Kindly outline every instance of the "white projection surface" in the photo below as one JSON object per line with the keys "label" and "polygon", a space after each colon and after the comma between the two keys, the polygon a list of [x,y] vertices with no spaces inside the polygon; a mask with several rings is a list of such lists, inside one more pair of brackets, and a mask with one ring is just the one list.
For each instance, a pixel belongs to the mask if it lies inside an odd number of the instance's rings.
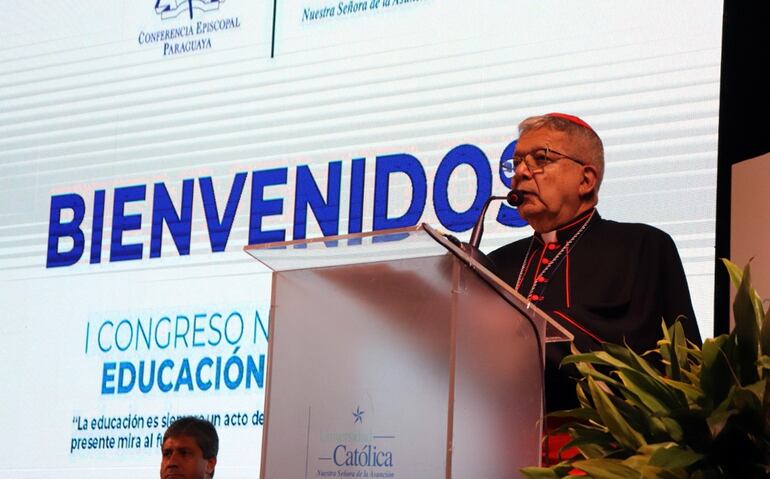
{"label": "white projection surface", "polygon": [[[371,0],[111,0],[31,0],[4,4],[0,37],[0,319],[3,476],[18,478],[120,478],[157,477],[160,435],[171,418],[194,413],[216,421],[221,439],[217,479],[259,477],[271,274],[241,250],[247,244],[387,228],[425,222],[465,239],[485,195],[506,193],[497,166],[517,137],[516,124],[527,116],[557,111],[580,115],[604,138],[607,163],[599,210],[606,219],[650,223],[672,234],[682,256],[702,334],[711,335],[722,2],[671,1]],[[488,213],[483,249],[488,250],[531,233],[510,208],[494,205]]]}

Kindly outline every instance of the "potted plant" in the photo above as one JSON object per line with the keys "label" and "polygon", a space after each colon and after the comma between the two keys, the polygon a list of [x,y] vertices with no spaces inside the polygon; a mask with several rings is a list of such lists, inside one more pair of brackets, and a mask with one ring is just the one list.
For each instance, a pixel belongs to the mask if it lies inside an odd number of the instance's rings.
{"label": "potted plant", "polygon": [[[574,363],[582,376],[576,387],[581,408],[551,414],[574,419],[557,430],[569,433],[571,440],[564,448],[577,447],[579,455],[548,468],[532,467],[521,470],[530,479],[582,477],[601,479],[638,478],[682,479],[741,478],[770,478],[770,308],[764,310],[761,298],[751,286],[749,265],[743,271],[731,262],[723,260],[737,291],[733,305],[735,326],[731,333],[706,340],[701,348],[687,341],[678,321],[668,328],[663,325],[663,336],[655,350],[640,356],[627,347],[606,343],[600,351],[571,355],[563,363]],[[648,361],[650,357],[664,365],[664,372]]]}

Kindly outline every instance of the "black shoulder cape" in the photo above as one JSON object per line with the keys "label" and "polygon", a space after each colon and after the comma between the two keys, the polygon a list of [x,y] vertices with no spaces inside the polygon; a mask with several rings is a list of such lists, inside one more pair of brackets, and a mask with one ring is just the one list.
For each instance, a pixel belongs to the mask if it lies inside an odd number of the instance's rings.
{"label": "black shoulder cape", "polygon": [[[602,219],[595,210],[589,210],[557,231],[557,243],[545,244],[539,235],[511,243],[492,252],[489,256],[499,277],[511,285],[574,334],[576,347],[582,351],[599,349],[602,341],[626,344],[639,353],[652,349],[662,336],[661,321],[669,325],[679,316],[684,316],[683,325],[689,340],[701,345],[699,333],[682,264],[673,240],[667,233],[648,225],[615,222]],[[553,411],[578,407],[575,388],[576,369],[569,367],[559,368],[559,362],[570,352],[568,343],[548,344],[546,351],[546,411]],[[569,240],[579,232],[570,245]],[[526,256],[527,265],[521,269]]]}

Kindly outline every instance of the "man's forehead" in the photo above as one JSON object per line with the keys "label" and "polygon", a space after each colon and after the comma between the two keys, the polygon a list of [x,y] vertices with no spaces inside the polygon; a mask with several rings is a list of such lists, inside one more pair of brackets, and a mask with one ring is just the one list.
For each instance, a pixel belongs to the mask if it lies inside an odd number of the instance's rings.
{"label": "man's forehead", "polygon": [[181,448],[192,449],[190,448],[200,449],[195,438],[191,436],[185,435],[177,435],[168,437],[164,441],[162,447],[164,449],[183,449]]}
{"label": "man's forehead", "polygon": [[517,141],[516,149],[525,147],[529,148],[561,146],[563,144],[571,141],[570,136],[565,132],[546,127],[542,127],[540,128],[523,132]]}

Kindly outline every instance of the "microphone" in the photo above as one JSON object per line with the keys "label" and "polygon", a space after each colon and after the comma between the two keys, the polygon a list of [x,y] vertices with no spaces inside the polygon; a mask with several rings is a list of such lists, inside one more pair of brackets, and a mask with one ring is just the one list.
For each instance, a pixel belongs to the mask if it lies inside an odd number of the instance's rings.
{"label": "microphone", "polygon": [[483,206],[479,217],[472,231],[468,244],[473,249],[478,249],[483,231],[483,224],[487,209],[493,200],[506,200],[511,206],[518,207],[523,201],[523,193],[519,190],[512,190],[505,196],[492,196],[487,199]]}
{"label": "microphone", "polygon": [[506,197],[507,202],[514,207],[518,207],[523,202],[524,198],[524,194],[521,190],[517,190],[513,189],[508,194]]}

